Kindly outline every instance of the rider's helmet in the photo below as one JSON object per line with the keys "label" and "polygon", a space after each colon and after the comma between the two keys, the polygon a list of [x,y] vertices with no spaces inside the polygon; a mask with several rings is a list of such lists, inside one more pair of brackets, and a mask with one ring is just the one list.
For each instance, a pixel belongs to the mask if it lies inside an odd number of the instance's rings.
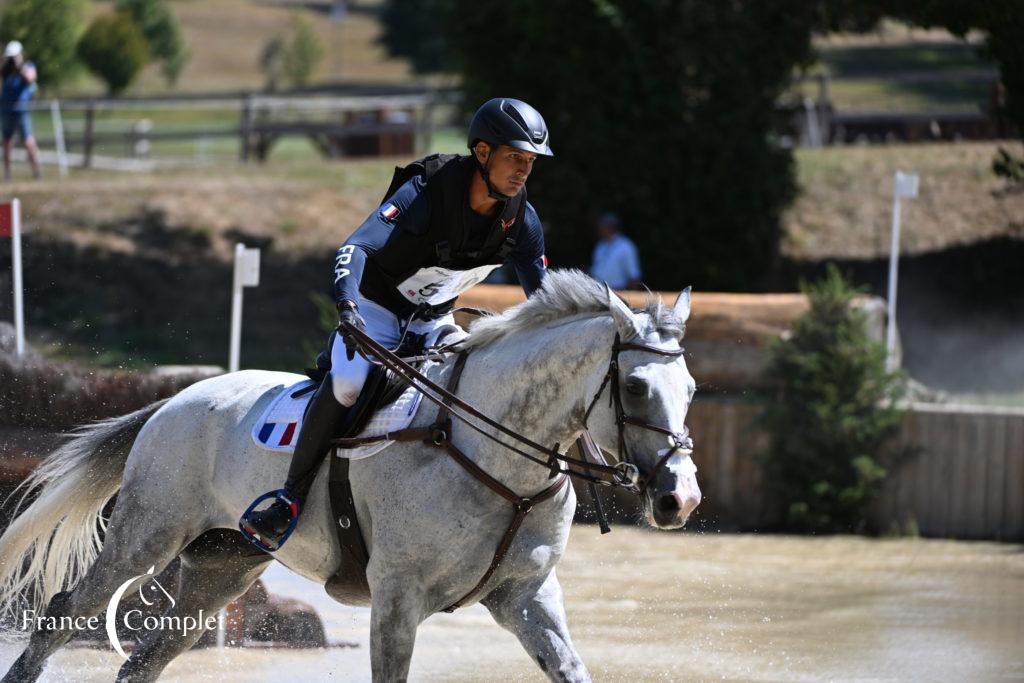
{"label": "rider's helmet", "polygon": [[548,128],[540,113],[530,105],[522,101],[509,98],[496,98],[488,101],[478,109],[471,122],[468,135],[468,145],[471,150],[480,140],[489,143],[493,147],[502,144],[543,156],[554,156],[549,144]]}

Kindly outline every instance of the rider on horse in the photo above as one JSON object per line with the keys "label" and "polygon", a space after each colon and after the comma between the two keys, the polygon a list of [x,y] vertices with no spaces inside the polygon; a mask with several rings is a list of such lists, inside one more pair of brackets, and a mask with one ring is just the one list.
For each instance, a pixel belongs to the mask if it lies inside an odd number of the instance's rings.
{"label": "rider on horse", "polygon": [[[431,156],[406,168],[421,170],[395,189],[336,252],[333,294],[341,321],[354,324],[383,345],[395,347],[406,328],[421,335],[453,321],[451,312],[457,296],[506,262],[512,262],[527,296],[539,287],[545,270],[543,229],[536,212],[526,199],[525,184],[537,156],[552,156],[545,121],[533,107],[519,100],[498,97],[483,104],[472,119],[467,140],[471,155]],[[352,335],[342,335],[342,344],[334,343],[330,349],[331,369],[310,399],[283,490],[268,509],[251,513],[240,521],[247,533],[276,545],[298,516],[331,440],[349,409],[356,403],[372,365],[359,355]]]}

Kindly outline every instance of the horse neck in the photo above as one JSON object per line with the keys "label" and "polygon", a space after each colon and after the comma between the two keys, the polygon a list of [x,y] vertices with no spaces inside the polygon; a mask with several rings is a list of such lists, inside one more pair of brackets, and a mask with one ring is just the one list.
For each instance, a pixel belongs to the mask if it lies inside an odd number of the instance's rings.
{"label": "horse neck", "polygon": [[[513,333],[474,351],[470,356],[459,394],[503,425],[547,447],[558,445],[562,451],[580,434],[586,406],[605,373],[614,336],[614,326],[609,316],[582,316],[538,329]],[[507,486],[525,496],[549,486],[548,471],[465,427],[456,427],[468,441],[466,451],[483,468]]]}

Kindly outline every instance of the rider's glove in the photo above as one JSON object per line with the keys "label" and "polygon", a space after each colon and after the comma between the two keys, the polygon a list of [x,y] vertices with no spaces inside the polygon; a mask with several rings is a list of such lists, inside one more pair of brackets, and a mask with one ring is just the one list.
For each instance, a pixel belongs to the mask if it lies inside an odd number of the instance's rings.
{"label": "rider's glove", "polygon": [[[359,313],[357,305],[353,301],[347,300],[343,300],[337,304],[340,321],[349,323],[360,329],[365,331],[365,321]],[[346,348],[346,355],[348,360],[353,360],[357,349],[357,344],[355,338],[343,327],[341,331],[342,336],[342,340]]]}

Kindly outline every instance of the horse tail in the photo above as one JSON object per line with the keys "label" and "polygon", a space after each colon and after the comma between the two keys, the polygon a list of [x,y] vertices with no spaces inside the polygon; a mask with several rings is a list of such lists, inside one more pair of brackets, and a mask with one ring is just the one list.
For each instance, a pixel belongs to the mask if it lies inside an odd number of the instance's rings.
{"label": "horse tail", "polygon": [[[147,420],[165,403],[165,399],[126,415],[99,421],[77,428],[67,441],[49,455],[11,495],[21,492],[11,523],[0,538],[0,612],[13,613],[16,605],[28,602],[37,607],[44,607],[56,593],[69,588],[80,580],[96,558],[102,545],[100,534],[107,522],[100,515],[106,504],[119,489],[125,465],[133,443]],[[25,506],[26,500],[34,490],[39,494],[31,504]]]}

